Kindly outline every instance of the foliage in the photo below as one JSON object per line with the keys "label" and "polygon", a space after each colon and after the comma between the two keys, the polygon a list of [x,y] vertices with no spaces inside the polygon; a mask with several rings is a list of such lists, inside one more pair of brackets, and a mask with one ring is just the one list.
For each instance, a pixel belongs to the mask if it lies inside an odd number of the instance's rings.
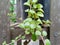
{"label": "foliage", "polygon": [[15,8],[14,9],[15,0],[10,0],[10,9],[9,7],[10,13],[8,13],[8,15],[10,19],[10,21],[15,23],[16,21],[16,13],[14,12]]}
{"label": "foliage", "polygon": [[51,45],[50,40],[46,39],[45,40],[45,45]]}
{"label": "foliage", "polygon": [[[15,41],[18,41],[25,38],[25,36],[21,35],[17,36],[15,39],[11,40],[12,41],[8,44],[10,45],[14,45]],[[6,41],[5,41],[1,44],[4,45],[8,45]]]}
{"label": "foliage", "polygon": [[[39,36],[43,36],[43,37],[47,36],[47,32],[43,30],[42,26],[47,25],[45,26],[50,26],[50,23],[52,23],[48,20],[41,20],[41,18],[44,18],[44,12],[42,8],[43,8],[43,5],[39,3],[38,4],[38,0],[26,0],[28,1],[24,3],[24,5],[30,7],[24,11],[27,13],[28,13],[28,14],[27,18],[22,22],[24,23],[20,23],[19,26],[19,27],[24,29],[25,31],[25,33],[26,35],[31,34],[31,38],[34,42],[35,41],[37,40]],[[46,40],[44,41],[48,43],[50,41]],[[47,43],[46,45],[48,45]]]}
{"label": "foliage", "polygon": [[[26,0],[28,1],[24,3],[24,5],[30,7],[24,11],[28,14],[28,15],[26,19],[21,23],[20,22],[19,27],[24,29],[26,31],[24,32],[26,33],[22,36],[21,35],[17,37],[16,38],[16,39],[11,41],[11,45],[14,45],[14,41],[20,39],[20,38],[25,39],[25,35],[26,34],[27,35],[31,34],[31,38],[34,42],[35,41],[39,38],[37,37],[43,36],[43,38],[47,36],[47,32],[45,30],[44,31],[42,26],[48,26],[49,27],[51,22],[48,20],[42,20],[40,19],[45,17],[44,16],[43,5],[39,3],[38,4],[38,0]],[[16,14],[14,12],[14,5],[13,7],[14,3],[15,5],[14,0],[11,0],[10,3],[11,3],[10,12],[9,14],[8,14],[11,20],[11,21],[16,22]],[[47,39],[45,39],[44,43],[45,41],[45,45],[51,45],[49,40]],[[3,45],[6,45],[6,42],[4,42]]]}

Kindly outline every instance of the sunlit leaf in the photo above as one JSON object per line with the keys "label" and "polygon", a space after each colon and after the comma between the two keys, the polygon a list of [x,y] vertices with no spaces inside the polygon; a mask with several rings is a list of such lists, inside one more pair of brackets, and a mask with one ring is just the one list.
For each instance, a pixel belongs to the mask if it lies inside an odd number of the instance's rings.
{"label": "sunlit leaf", "polygon": [[24,5],[30,6],[29,2],[25,2]]}
{"label": "sunlit leaf", "polygon": [[6,45],[7,44],[5,40],[2,44],[2,45]]}
{"label": "sunlit leaf", "polygon": [[28,22],[27,22],[24,24],[25,28],[29,28],[30,23]]}
{"label": "sunlit leaf", "polygon": [[32,6],[35,8],[37,8],[37,5],[35,4]]}
{"label": "sunlit leaf", "polygon": [[37,12],[37,15],[40,17],[44,17],[44,14],[41,12]]}
{"label": "sunlit leaf", "polygon": [[52,23],[48,20],[46,20],[46,23],[48,24]]}
{"label": "sunlit leaf", "polygon": [[20,24],[19,25],[20,28],[24,28],[24,24],[22,23]]}
{"label": "sunlit leaf", "polygon": [[32,20],[32,18],[28,18],[24,20],[24,24],[26,22],[31,22]]}
{"label": "sunlit leaf", "polygon": [[34,14],[36,12],[33,10],[28,11],[32,14]]}
{"label": "sunlit leaf", "polygon": [[15,4],[15,0],[10,0],[11,5],[12,4]]}
{"label": "sunlit leaf", "polygon": [[37,3],[38,0],[32,0],[33,3]]}
{"label": "sunlit leaf", "polygon": [[25,36],[21,36],[22,39],[25,39]]}
{"label": "sunlit leaf", "polygon": [[44,13],[43,9],[38,9],[39,11]]}
{"label": "sunlit leaf", "polygon": [[27,30],[26,29],[25,34],[29,34],[31,33]]}
{"label": "sunlit leaf", "polygon": [[37,4],[38,9],[43,8],[43,5],[41,4]]}
{"label": "sunlit leaf", "polygon": [[42,29],[43,28],[39,25],[37,25],[37,30],[41,31]]}
{"label": "sunlit leaf", "polygon": [[47,36],[47,32],[45,31],[43,31],[42,34],[43,36]]}
{"label": "sunlit leaf", "polygon": [[42,24],[42,22],[39,18],[37,21],[38,24]]}
{"label": "sunlit leaf", "polygon": [[29,12],[29,9],[26,9],[25,12]]}
{"label": "sunlit leaf", "polygon": [[35,34],[41,36],[41,32],[40,31],[36,31]]}
{"label": "sunlit leaf", "polygon": [[45,41],[45,45],[51,45],[51,43],[49,39],[45,39],[44,43]]}
{"label": "sunlit leaf", "polygon": [[31,24],[30,27],[32,29],[36,28],[36,25],[35,24]]}

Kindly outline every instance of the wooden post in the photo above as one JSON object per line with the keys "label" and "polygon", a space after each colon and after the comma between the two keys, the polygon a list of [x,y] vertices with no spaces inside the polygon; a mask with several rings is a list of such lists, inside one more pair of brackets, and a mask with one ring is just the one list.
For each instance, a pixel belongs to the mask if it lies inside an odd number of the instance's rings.
{"label": "wooden post", "polygon": [[10,41],[10,37],[9,24],[9,20],[7,16],[7,15],[9,11],[9,0],[0,0],[0,17],[1,15],[0,20],[0,45],[2,45],[2,42],[6,40],[9,44]]}

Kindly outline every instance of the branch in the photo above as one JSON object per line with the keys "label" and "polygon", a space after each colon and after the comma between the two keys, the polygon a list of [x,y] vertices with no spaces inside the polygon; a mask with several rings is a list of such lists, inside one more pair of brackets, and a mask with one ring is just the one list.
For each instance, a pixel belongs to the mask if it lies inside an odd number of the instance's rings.
{"label": "branch", "polygon": [[45,45],[45,43],[43,37],[44,36],[40,36],[41,39],[43,43],[43,45]]}

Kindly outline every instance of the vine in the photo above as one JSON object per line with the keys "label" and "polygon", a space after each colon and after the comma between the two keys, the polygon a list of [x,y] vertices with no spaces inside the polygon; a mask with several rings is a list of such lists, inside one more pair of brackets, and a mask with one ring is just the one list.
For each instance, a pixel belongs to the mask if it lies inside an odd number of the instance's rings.
{"label": "vine", "polygon": [[[39,36],[41,38],[44,44],[45,45],[51,45],[50,40],[45,38],[43,38],[47,36],[47,33],[44,29],[43,31],[43,27],[49,27],[51,23],[49,20],[41,20],[41,18],[44,18],[44,12],[42,8],[43,8],[43,5],[39,3],[38,4],[38,0],[26,0],[28,1],[24,3],[24,5],[30,7],[24,11],[28,14],[28,15],[26,19],[21,23],[19,25],[20,28],[24,29],[25,33],[24,35],[20,35],[21,36],[16,37],[16,39],[14,40],[12,40],[11,45],[14,45],[14,41],[19,39],[22,38],[20,39],[25,39],[27,37],[25,35],[27,35],[31,34],[31,38],[33,41],[37,41],[35,40],[39,39]],[[10,13],[8,14],[10,17],[11,21],[16,22],[16,14],[14,12],[14,5],[13,7],[14,3],[14,0],[11,1]],[[4,42],[3,45],[6,45],[6,42]]]}
{"label": "vine", "polygon": [[9,7],[10,13],[8,13],[8,15],[10,19],[10,21],[15,23],[17,21],[16,18],[16,13],[14,12],[15,8],[14,6],[15,4],[15,0],[10,0],[10,9]]}
{"label": "vine", "polygon": [[38,4],[38,0],[26,0],[28,1],[24,3],[24,5],[30,7],[24,11],[27,13],[28,13],[28,14],[27,18],[23,21],[24,22],[19,24],[20,28],[23,28],[25,31],[26,36],[27,35],[31,34],[31,38],[34,42],[35,41],[40,37],[41,37],[43,41],[43,39],[45,40],[42,42],[45,42],[45,45],[50,45],[50,43],[49,39],[44,39],[45,36],[46,38],[47,34],[47,33],[44,29],[43,31],[43,27],[49,27],[51,22],[48,20],[41,20],[41,18],[44,18],[44,12],[42,8],[43,8],[43,5],[39,3]]}

